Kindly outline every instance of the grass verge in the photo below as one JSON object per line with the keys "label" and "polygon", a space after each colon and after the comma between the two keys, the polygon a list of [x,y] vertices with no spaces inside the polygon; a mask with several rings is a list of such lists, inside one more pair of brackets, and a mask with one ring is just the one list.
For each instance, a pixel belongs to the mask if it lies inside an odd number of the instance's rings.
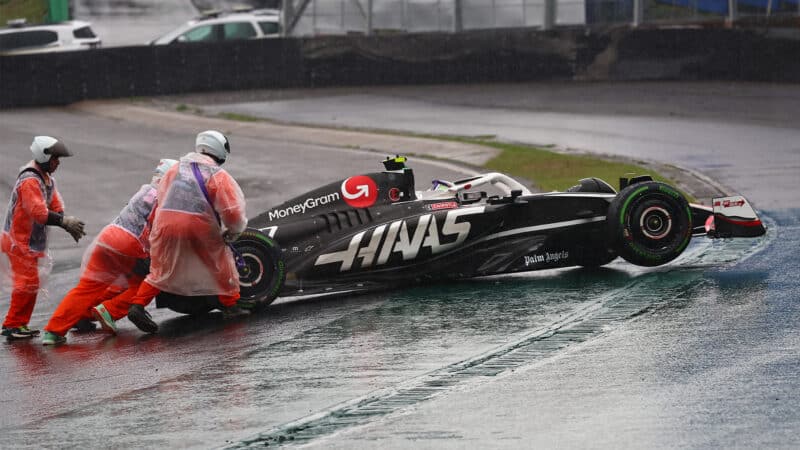
{"label": "grass verge", "polygon": [[575,155],[556,152],[528,145],[484,140],[467,139],[466,142],[487,146],[501,150],[500,154],[485,164],[486,168],[511,175],[525,178],[532,181],[537,188],[543,191],[562,191],[576,184],[581,178],[597,177],[616,187],[620,177],[648,174],[658,181],[674,185],[672,181],[660,174],[643,166],[632,163],[586,155]]}
{"label": "grass verge", "polygon": [[48,12],[47,0],[0,0],[0,26],[5,26],[6,22],[13,19],[25,18],[31,24],[38,24],[44,22]]}

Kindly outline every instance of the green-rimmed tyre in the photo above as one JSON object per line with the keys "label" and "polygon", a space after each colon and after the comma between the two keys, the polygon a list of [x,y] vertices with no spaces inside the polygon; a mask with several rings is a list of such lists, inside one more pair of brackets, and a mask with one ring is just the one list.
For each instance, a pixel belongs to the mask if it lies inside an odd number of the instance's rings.
{"label": "green-rimmed tyre", "polygon": [[630,263],[643,266],[657,266],[671,261],[683,252],[691,239],[692,231],[691,214],[688,203],[682,194],[667,184],[653,181],[632,184],[622,190],[610,204],[606,219],[610,241],[617,253]]}
{"label": "green-rimmed tyre", "polygon": [[246,229],[233,245],[238,254],[236,258],[241,258],[241,262],[236,265],[239,272],[240,293],[242,303],[252,302],[256,308],[264,308],[276,299],[284,285],[286,275],[284,262],[280,248],[274,240],[255,229]]}

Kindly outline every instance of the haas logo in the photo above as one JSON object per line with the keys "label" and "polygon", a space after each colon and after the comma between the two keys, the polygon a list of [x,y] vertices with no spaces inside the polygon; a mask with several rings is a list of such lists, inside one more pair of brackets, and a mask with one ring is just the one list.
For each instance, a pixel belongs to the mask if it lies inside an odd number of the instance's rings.
{"label": "haas logo", "polygon": [[378,197],[378,192],[376,183],[369,176],[356,176],[346,179],[342,184],[341,189],[343,198],[347,204],[355,208],[365,208],[373,205]]}

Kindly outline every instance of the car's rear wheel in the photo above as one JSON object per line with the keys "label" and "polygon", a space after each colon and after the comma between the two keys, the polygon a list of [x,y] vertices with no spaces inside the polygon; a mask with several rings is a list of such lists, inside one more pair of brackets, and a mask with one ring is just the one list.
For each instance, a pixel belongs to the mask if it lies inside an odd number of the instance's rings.
{"label": "car's rear wheel", "polygon": [[610,242],[619,255],[629,262],[643,266],[655,266],[667,263],[680,255],[689,243],[692,233],[691,213],[686,199],[673,188],[663,183],[651,181],[632,185],[625,188],[614,199],[609,207],[606,219]]}
{"label": "car's rear wheel", "polygon": [[157,307],[162,308],[167,308],[179,313],[191,315],[198,315],[205,314],[221,306],[217,296],[184,296],[166,292],[161,292],[156,296]]}
{"label": "car's rear wheel", "polygon": [[233,245],[240,259],[237,266],[239,272],[240,292],[241,298],[246,301],[254,302],[257,308],[265,307],[274,301],[278,296],[285,282],[285,266],[280,247],[270,238],[257,230],[247,229]]}
{"label": "car's rear wheel", "polygon": [[[239,273],[240,293],[242,303],[252,303],[256,309],[265,307],[275,300],[283,286],[285,279],[285,267],[280,248],[273,240],[256,230],[248,229],[243,232],[233,246],[236,251],[237,267]],[[157,297],[157,305],[180,313],[194,315],[204,314],[221,307],[217,296],[200,296],[186,297],[162,291]]]}

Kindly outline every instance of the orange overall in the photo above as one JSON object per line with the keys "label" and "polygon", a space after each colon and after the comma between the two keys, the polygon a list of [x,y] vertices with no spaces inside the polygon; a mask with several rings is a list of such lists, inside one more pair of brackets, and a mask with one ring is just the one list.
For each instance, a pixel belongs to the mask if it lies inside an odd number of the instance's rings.
{"label": "orange overall", "polygon": [[[233,306],[239,298],[238,272],[230,249],[222,239],[222,226],[234,233],[241,233],[247,225],[244,195],[235,180],[209,157],[199,153],[189,153],[167,172],[159,185],[159,204],[155,211],[150,239],[151,251],[151,262],[150,273],[131,302],[145,306],[161,291],[184,296],[201,296],[216,295],[223,306]],[[197,175],[207,190],[208,200],[203,193]],[[192,164],[197,166],[198,175],[194,174]]]}
{"label": "orange overall", "polygon": [[13,284],[9,309],[2,326],[8,328],[27,326],[34,308],[39,288],[39,277],[38,260],[46,255],[47,243],[47,234],[46,225],[50,211],[63,213],[63,203],[55,185],[55,179],[39,169],[32,160],[21,172],[14,187],[0,238],[0,249],[8,256]]}
{"label": "orange overall", "polygon": [[146,273],[136,273],[135,268],[138,262],[148,257],[147,238],[149,231],[148,219],[156,201],[156,188],[152,185],[144,185],[131,199],[114,221],[103,229],[84,257],[84,266],[78,284],[64,297],[46,326],[45,330],[62,336],[81,319],[92,319],[91,308],[102,302],[114,320],[126,316],[131,299],[137,291]]}

